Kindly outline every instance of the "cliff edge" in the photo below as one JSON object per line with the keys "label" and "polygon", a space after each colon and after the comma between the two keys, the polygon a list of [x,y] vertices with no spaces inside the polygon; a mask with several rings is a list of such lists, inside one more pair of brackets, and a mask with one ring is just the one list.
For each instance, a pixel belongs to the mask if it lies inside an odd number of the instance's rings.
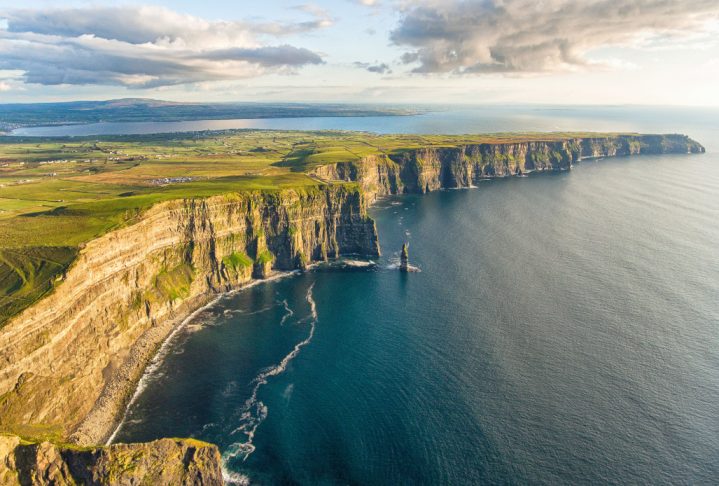
{"label": "cliff edge", "polygon": [[358,161],[341,162],[323,165],[312,170],[315,176],[325,181],[347,181],[358,182],[369,199],[373,201],[378,197],[395,194],[414,193],[424,193],[441,189],[470,187],[486,179],[523,175],[538,172],[570,170],[573,165],[584,159],[638,155],[704,153],[704,147],[687,136],[678,134],[656,135],[623,134],[608,136],[571,137],[559,140],[555,136],[523,142],[471,143],[454,146],[429,146],[369,155]]}
{"label": "cliff edge", "polygon": [[309,263],[348,254],[379,255],[379,247],[374,222],[367,216],[365,200],[356,185],[334,184],[309,188],[262,192],[237,193],[194,199],[173,200],[152,206],[137,223],[88,242],[55,291],[8,322],[0,333],[0,430],[26,436],[47,435],[80,444],[105,443],[148,363],[167,336],[190,312],[213,300],[216,296],[274,272],[298,269]]}
{"label": "cliff edge", "polygon": [[0,435],[0,484],[5,486],[24,485],[43,486],[106,485],[127,486],[140,484],[218,486],[223,484],[220,454],[216,446],[192,439],[162,439],[148,443],[126,444],[117,444],[105,447],[78,447],[47,442],[29,442],[13,435]]}
{"label": "cliff edge", "polygon": [[[378,257],[380,249],[374,221],[367,215],[367,202],[389,194],[422,193],[445,188],[470,187],[484,179],[571,169],[573,164],[587,158],[669,153],[703,153],[704,147],[684,135],[617,135],[559,139],[555,134],[551,139],[393,149],[348,161],[334,161],[309,169],[317,186],[267,191],[249,191],[169,200],[152,205],[133,224],[102,235],[84,244],[51,293],[13,317],[0,330],[0,430],[18,435],[0,437],[0,484],[222,484],[216,447],[190,440],[163,439],[153,443],[91,447],[107,440],[126,406],[144,370],[163,341],[193,311],[224,293],[280,271],[303,270],[308,264],[350,254]],[[53,441],[24,442],[17,436],[48,437]],[[67,441],[88,447],[62,445]]]}

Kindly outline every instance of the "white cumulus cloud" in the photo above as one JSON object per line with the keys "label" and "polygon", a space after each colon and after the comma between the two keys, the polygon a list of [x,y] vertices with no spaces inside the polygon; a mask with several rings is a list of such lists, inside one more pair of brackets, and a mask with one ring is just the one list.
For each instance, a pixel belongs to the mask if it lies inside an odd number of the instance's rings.
{"label": "white cumulus cloud", "polygon": [[103,84],[142,88],[251,77],[273,72],[291,72],[303,66],[323,63],[321,56],[313,51],[285,43],[269,44],[266,39],[316,30],[331,25],[332,19],[320,9],[303,5],[297,9],[310,16],[309,20],[292,23],[225,21],[212,21],[154,6],[98,7],[40,10],[12,10],[0,14],[4,19],[0,26],[0,69],[20,70],[25,82],[49,85],[62,84]]}
{"label": "white cumulus cloud", "polygon": [[587,53],[600,47],[637,44],[637,39],[677,39],[705,29],[719,16],[719,2],[714,0],[450,0],[407,2],[401,10],[401,21],[391,34],[394,44],[408,48],[402,58],[404,62],[415,66],[413,71],[424,73],[523,73],[556,71],[586,67],[594,64],[587,57]]}

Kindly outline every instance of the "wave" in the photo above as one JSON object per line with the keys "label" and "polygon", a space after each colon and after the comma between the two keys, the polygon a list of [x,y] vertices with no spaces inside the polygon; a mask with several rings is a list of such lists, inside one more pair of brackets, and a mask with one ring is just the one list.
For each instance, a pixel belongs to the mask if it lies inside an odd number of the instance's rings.
{"label": "wave", "polygon": [[318,318],[315,302],[313,298],[314,283],[309,287],[306,298],[311,310],[309,318],[310,328],[308,336],[303,340],[296,344],[292,350],[276,365],[266,369],[256,376],[253,381],[254,385],[251,395],[245,402],[240,419],[241,425],[234,430],[230,435],[239,433],[245,435],[245,441],[232,443],[223,455],[223,463],[240,456],[244,462],[255,450],[253,440],[257,429],[267,416],[268,408],[258,397],[259,388],[268,383],[269,378],[279,375],[285,371],[289,363],[300,353],[301,349],[310,343],[313,338]]}
{"label": "wave", "polygon": [[224,482],[228,484],[239,486],[249,486],[251,483],[249,476],[239,473],[235,472],[231,472],[223,468],[222,473]]}
{"label": "wave", "polygon": [[126,423],[129,412],[139,397],[148,385],[150,378],[158,376],[160,366],[171,350],[171,345],[182,330],[196,317],[202,312],[219,302],[222,297],[222,294],[205,305],[197,309],[186,317],[170,334],[162,344],[149,365],[147,366],[143,375],[139,381],[134,393],[126,408],[122,417],[116,428],[107,440],[105,445],[111,445],[122,427]]}
{"label": "wave", "polygon": [[[250,316],[260,314],[268,311],[274,309],[277,305],[270,305],[272,306],[267,306],[258,310],[250,312],[247,312],[241,309],[227,309],[223,311],[223,315],[227,316],[235,314],[240,314],[244,316]],[[280,304],[281,302],[276,303]]]}
{"label": "wave", "polygon": [[[383,267],[384,269],[389,270],[399,270],[401,266],[401,260],[398,252],[395,252],[392,257],[389,258],[387,262]],[[422,272],[421,267],[416,266],[409,263],[408,266],[408,272]]]}
{"label": "wave", "polygon": [[[385,269],[390,270],[398,270],[400,267],[400,263],[398,259],[396,260],[398,261],[392,261],[385,266]],[[422,271],[421,268],[410,264],[408,266],[408,272],[418,273]]]}
{"label": "wave", "polygon": [[341,262],[341,264],[348,267],[365,268],[373,266],[377,264],[371,260],[357,260],[344,258]]}
{"label": "wave", "polygon": [[280,303],[284,306],[285,312],[285,314],[282,318],[280,322],[281,327],[289,318],[290,318],[294,315],[294,311],[289,307],[287,299],[285,299]]}
{"label": "wave", "polygon": [[292,271],[288,272],[278,272],[266,279],[253,281],[239,288],[219,295],[205,305],[200,307],[186,316],[178,326],[172,331],[161,345],[159,349],[147,367],[138,383],[134,393],[127,405],[120,421],[104,445],[111,445],[124,424],[126,423],[130,411],[141,394],[147,387],[151,378],[159,376],[159,369],[163,362],[171,350],[171,346],[180,333],[186,329],[194,319],[204,311],[214,306],[223,299],[252,287],[271,281],[298,274],[300,271]]}

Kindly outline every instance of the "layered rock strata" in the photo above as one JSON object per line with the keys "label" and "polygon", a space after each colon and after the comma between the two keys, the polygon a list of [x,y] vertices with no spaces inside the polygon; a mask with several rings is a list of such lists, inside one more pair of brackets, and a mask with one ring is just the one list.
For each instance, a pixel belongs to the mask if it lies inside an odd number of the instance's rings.
{"label": "layered rock strata", "polygon": [[0,331],[0,430],[27,434],[28,430],[50,431],[79,444],[96,444],[106,441],[150,358],[175,326],[191,311],[214,299],[219,293],[238,288],[256,278],[264,278],[273,270],[291,270],[344,254],[378,255],[379,249],[374,223],[366,214],[366,206],[359,190],[352,185],[339,184],[303,189],[228,195],[166,202],[152,207],[134,224],[89,242],[54,292],[13,319]]}
{"label": "layered rock strata", "polygon": [[[391,194],[422,193],[444,188],[469,187],[484,179],[567,169],[584,158],[647,154],[704,152],[704,147],[683,135],[619,135],[615,136],[409,149],[318,167],[312,175],[329,182],[355,182],[360,185],[332,184],[314,188],[237,194],[172,201],[158,204],[141,215],[136,223],[88,242],[58,287],[52,293],[8,322],[0,331],[0,430],[54,435],[81,444],[103,443],[108,437],[150,359],[173,329],[192,311],[213,300],[220,293],[241,287],[256,278],[265,278],[277,270],[304,269],[309,263],[348,254],[379,255],[379,247],[374,222],[367,216],[365,200]],[[24,443],[16,436],[0,436],[0,484],[221,484],[218,449],[191,441],[165,439],[146,444],[115,445],[104,448],[59,446],[49,442]]]}
{"label": "layered rock strata", "polygon": [[170,485],[219,486],[223,484],[220,455],[216,446],[191,439],[163,439],[148,443],[118,444],[106,447],[79,447],[68,445],[60,445],[50,442],[26,442],[16,436],[0,435],[0,483],[4,486],[24,485],[45,486],[105,485],[126,486],[143,484]]}
{"label": "layered rock strata", "polygon": [[685,135],[618,135],[610,137],[569,138],[565,140],[472,144],[454,147],[430,147],[396,151],[383,155],[371,155],[356,161],[342,162],[322,166],[314,170],[314,175],[325,181],[356,181],[371,201],[383,195],[410,193],[424,193],[440,189],[470,187],[485,179],[528,174],[534,172],[569,170],[573,164],[587,158],[610,157],[647,154],[682,153],[702,153],[705,148]]}

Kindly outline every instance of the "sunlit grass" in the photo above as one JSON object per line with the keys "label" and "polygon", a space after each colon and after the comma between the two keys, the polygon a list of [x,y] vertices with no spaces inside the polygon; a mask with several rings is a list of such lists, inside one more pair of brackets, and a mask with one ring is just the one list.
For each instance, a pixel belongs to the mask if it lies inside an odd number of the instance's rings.
{"label": "sunlit grass", "polygon": [[368,155],[390,156],[418,148],[561,140],[583,137],[617,135],[586,133],[529,133],[446,136],[442,135],[379,135],[367,133],[328,131],[307,132],[240,130],[234,131],[129,136],[66,138],[26,138],[0,137],[0,294],[0,322],[51,290],[56,278],[70,263],[83,243],[136,220],[145,210],[162,201],[255,191],[274,191],[285,188],[312,188],[323,183],[306,174],[325,164],[359,161]]}

